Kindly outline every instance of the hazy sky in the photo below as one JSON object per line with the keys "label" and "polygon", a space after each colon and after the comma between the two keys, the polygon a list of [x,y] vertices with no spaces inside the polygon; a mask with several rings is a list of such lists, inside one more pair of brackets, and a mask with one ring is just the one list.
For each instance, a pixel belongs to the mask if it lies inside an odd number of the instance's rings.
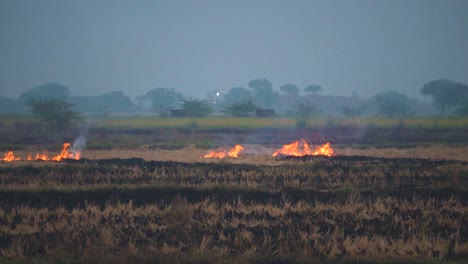
{"label": "hazy sky", "polygon": [[301,88],[311,83],[323,86],[323,94],[350,95],[355,90],[362,96],[369,96],[384,90],[394,89],[413,97],[418,96],[420,87],[432,79],[447,78],[468,84],[468,0],[372,0],[290,1],[258,0],[238,1],[170,0],[164,1],[70,0],[0,0],[0,95],[14,97],[34,86],[50,82],[57,82],[68,86],[75,95],[95,95],[114,90],[121,90],[133,97],[157,87],[173,87],[186,95],[204,97],[208,90],[218,89],[224,91],[235,86],[245,86],[253,78],[268,78],[277,90],[284,83],[295,83]]}

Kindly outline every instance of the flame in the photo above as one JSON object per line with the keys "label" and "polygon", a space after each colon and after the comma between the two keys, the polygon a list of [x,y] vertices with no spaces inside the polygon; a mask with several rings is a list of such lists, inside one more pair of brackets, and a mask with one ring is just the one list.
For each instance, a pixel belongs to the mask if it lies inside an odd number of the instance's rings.
{"label": "flame", "polygon": [[49,156],[48,158],[47,154],[39,154],[39,153],[34,156],[34,158],[30,153],[27,158],[28,161],[37,160],[41,160],[45,161],[49,160]]}
{"label": "flame", "polygon": [[208,158],[224,158],[226,154],[225,151],[218,152],[211,150],[210,151],[210,152],[203,157]]}
{"label": "flame", "polygon": [[242,152],[244,149],[244,147],[240,145],[235,145],[234,148],[231,149],[228,153],[229,156],[232,157],[237,158],[240,152]]}
{"label": "flame", "polygon": [[[279,155],[294,156],[316,155],[333,156],[334,152],[332,148],[330,147],[330,143],[327,142],[327,143],[321,146],[317,146],[315,151],[312,151],[308,143],[304,140],[299,140],[295,141],[290,144],[283,145],[283,147],[275,152],[272,156],[274,157]],[[302,145],[300,144],[302,141]]]}
{"label": "flame", "polygon": [[1,160],[3,160],[9,162],[16,160],[20,160],[20,157],[15,157],[13,151],[8,151],[7,154],[5,154],[4,158],[0,159]]}
{"label": "flame", "polygon": [[[227,151],[219,151],[209,150],[211,151],[207,154],[203,156],[206,158],[222,158],[226,157],[226,152]],[[244,149],[244,147],[240,145],[235,145],[227,154],[230,157],[237,158],[239,155]]]}
{"label": "flame", "polygon": [[63,148],[60,154],[52,158],[52,160],[57,161],[59,161],[63,159],[80,159],[81,154],[80,152],[72,153],[69,151],[70,145],[70,143],[66,142],[68,143],[64,143]]}
{"label": "flame", "polygon": [[[63,148],[60,154],[53,157],[49,157],[47,154],[39,153],[35,155],[29,154],[26,159],[26,160],[31,161],[37,160],[50,161],[60,161],[63,159],[74,159],[79,160],[81,157],[81,152],[71,152],[69,149],[71,145],[69,145],[71,144],[67,142],[63,144]],[[0,159],[1,160],[11,162],[9,161],[17,160],[21,160],[21,158],[19,157],[15,157],[12,151],[9,151],[5,156],[5,157]]]}
{"label": "flame", "polygon": [[328,141],[327,143],[321,146],[318,146],[315,152],[314,151],[314,155],[320,155],[329,156],[333,156],[335,154],[333,149],[330,147],[330,143]]}

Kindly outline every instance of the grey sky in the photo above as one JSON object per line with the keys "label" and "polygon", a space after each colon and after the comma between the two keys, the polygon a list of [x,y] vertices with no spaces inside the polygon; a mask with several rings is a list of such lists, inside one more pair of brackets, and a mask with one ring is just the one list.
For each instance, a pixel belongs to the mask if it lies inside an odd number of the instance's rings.
{"label": "grey sky", "polygon": [[69,86],[75,95],[95,95],[113,90],[121,90],[133,97],[156,87],[173,87],[187,95],[204,97],[207,90],[217,89],[225,91],[234,86],[245,86],[253,78],[268,78],[277,90],[284,83],[295,83],[301,88],[311,83],[323,85],[324,94],[349,95],[355,90],[364,97],[384,90],[395,89],[413,97],[419,95],[419,87],[431,80],[443,77],[468,84],[468,0],[389,0],[275,1],[271,0],[227,1],[178,0],[174,1],[138,1],[96,0],[92,1],[46,0],[0,0],[0,95],[14,97],[34,86],[50,82],[56,82]]}

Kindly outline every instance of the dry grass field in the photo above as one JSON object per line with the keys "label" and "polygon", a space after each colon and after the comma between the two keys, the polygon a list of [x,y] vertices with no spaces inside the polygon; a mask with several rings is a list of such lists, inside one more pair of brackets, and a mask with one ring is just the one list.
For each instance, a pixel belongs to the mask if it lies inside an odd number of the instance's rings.
{"label": "dry grass field", "polygon": [[[250,129],[137,129],[93,128],[88,135],[88,143],[79,160],[0,162],[0,263],[310,263],[354,263],[359,262],[465,263],[468,259],[468,149],[465,128],[366,128],[364,134],[356,127],[328,128],[300,130],[278,129],[255,130]],[[14,146],[15,155],[23,157],[40,150],[53,154],[60,152],[60,142],[48,146],[54,139],[45,140],[30,133],[4,130],[2,146]],[[303,136],[309,136],[314,143],[322,144],[330,139],[336,156],[272,157],[273,153],[284,144]],[[245,146],[238,158],[204,158],[210,150],[229,150],[236,142]]]}
{"label": "dry grass field", "polygon": [[[441,145],[407,148],[368,148],[364,149],[347,147],[332,146],[337,156],[362,156],[392,158],[412,158],[442,160],[451,160],[468,161],[468,146],[454,147]],[[202,157],[208,152],[206,148],[199,148],[192,146],[174,150],[156,149],[150,149],[143,147],[136,149],[91,150],[85,151],[82,157],[92,159],[98,159],[121,158],[126,159],[136,157],[148,160],[173,161],[186,162],[220,162],[220,159],[209,159]],[[246,144],[244,152],[237,158],[226,158],[221,160],[225,162],[237,164],[243,163],[250,164],[261,164],[278,165],[283,163],[278,161],[271,156],[277,149],[277,148]]]}
{"label": "dry grass field", "polygon": [[242,263],[289,262],[305,263],[316,262],[380,262],[384,257],[387,263],[413,262],[418,263],[445,261],[464,262],[468,257],[468,188],[468,162],[404,158],[376,158],[363,156],[309,157],[271,157],[267,155],[247,155],[238,159],[210,160],[182,156],[188,149],[153,151],[159,155],[167,153],[189,159],[183,162],[136,159],[137,151],[117,151],[109,156],[94,151],[95,157],[59,162],[22,161],[0,164],[0,234],[0,253],[4,261],[77,262],[81,263],[98,262],[126,263],[133,262]]}

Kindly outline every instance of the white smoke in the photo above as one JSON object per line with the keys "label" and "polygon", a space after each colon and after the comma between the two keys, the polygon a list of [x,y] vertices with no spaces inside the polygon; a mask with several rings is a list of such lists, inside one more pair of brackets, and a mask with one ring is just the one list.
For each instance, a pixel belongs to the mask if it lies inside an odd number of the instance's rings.
{"label": "white smoke", "polygon": [[86,145],[87,138],[85,136],[81,135],[74,140],[74,141],[71,148],[71,152],[73,153],[82,152],[82,151]]}

